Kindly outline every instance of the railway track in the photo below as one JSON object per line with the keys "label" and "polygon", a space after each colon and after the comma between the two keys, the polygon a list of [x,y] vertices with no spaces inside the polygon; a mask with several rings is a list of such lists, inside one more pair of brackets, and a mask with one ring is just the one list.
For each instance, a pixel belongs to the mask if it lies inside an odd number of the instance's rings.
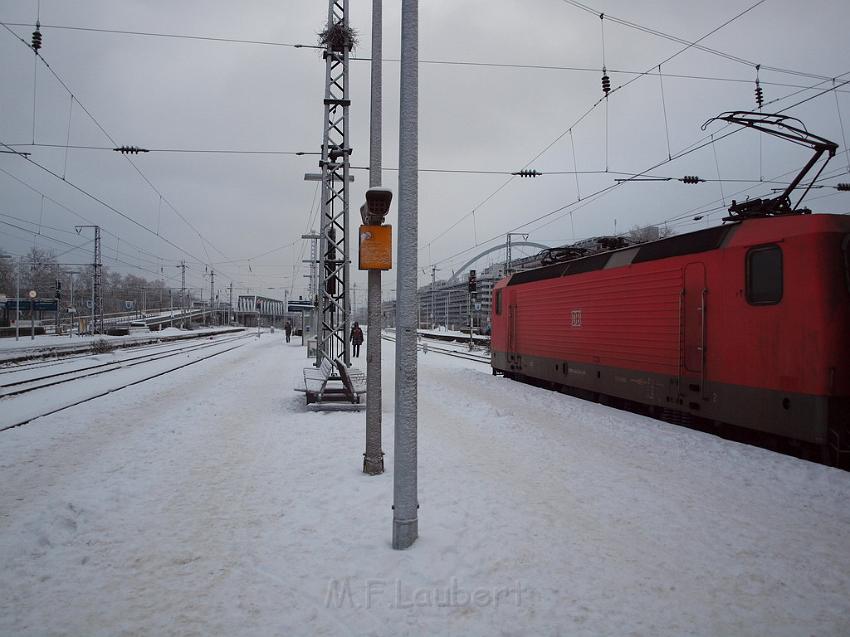
{"label": "railway track", "polygon": [[[51,357],[47,359],[39,359],[21,363],[11,362],[0,364],[0,378],[12,374],[46,368],[66,365],[75,361],[80,361],[102,355],[90,349],[84,352],[65,355],[58,357]],[[135,353],[143,351],[154,350],[163,351],[173,347],[177,344],[194,343],[195,341],[165,341],[148,344],[116,346],[114,352],[130,350]]]}
{"label": "railway track", "polygon": [[[16,370],[51,365],[69,360],[91,356],[96,340],[82,340],[76,341],[72,339],[61,343],[43,344],[13,348],[9,350],[0,350],[0,375]],[[138,350],[150,347],[158,347],[168,343],[192,341],[203,338],[244,331],[244,328],[232,327],[223,327],[203,332],[189,332],[181,334],[154,335],[149,332],[140,337],[136,335],[126,339],[107,340],[112,349],[119,350],[129,349]]]}
{"label": "railway track", "polygon": [[[78,399],[18,419],[11,423],[0,423],[0,432],[23,426],[35,420],[108,395],[129,387],[160,377],[242,347],[246,344],[239,342],[254,338],[254,334],[240,334],[239,336],[183,347],[167,352],[158,352],[122,361],[100,364],[80,370],[71,370],[67,372],[47,375],[0,385],[0,389],[12,388],[0,396],[0,402],[19,400],[33,400],[29,397],[19,398],[24,394],[73,382],[116,371],[118,369],[138,366],[185,354],[193,354],[203,350],[216,348],[211,352],[193,358],[189,361],[163,370],[159,369],[155,372],[119,385],[96,391],[93,395],[87,395]],[[73,375],[67,378],[56,380],[58,376]],[[31,383],[30,387],[23,386]]]}
{"label": "railway track", "polygon": [[[417,343],[417,349],[420,351],[432,352],[457,358],[481,363],[490,366],[490,354],[477,354],[447,347],[434,345],[430,342],[426,343],[426,339],[429,341],[428,337],[422,337],[422,341]],[[386,334],[382,334],[382,339],[392,342],[396,341],[396,337]]]}
{"label": "railway track", "polygon": [[246,338],[246,335],[207,342],[193,343],[176,347],[170,347],[165,350],[127,358],[95,364],[86,367],[57,372],[33,378],[29,378],[0,384],[0,398],[24,394],[32,391],[110,372],[116,369],[131,367],[183,354],[189,352],[215,347],[222,344]]}

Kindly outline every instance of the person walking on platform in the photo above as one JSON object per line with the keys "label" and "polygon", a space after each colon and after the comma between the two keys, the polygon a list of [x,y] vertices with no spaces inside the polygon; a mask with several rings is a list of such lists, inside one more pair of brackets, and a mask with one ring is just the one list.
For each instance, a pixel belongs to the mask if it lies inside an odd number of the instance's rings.
{"label": "person walking on platform", "polygon": [[292,331],[292,324],[290,320],[286,320],[284,328],[285,330],[285,334],[286,342],[289,344]]}
{"label": "person walking on platform", "polygon": [[354,357],[359,357],[360,347],[364,341],[364,337],[363,332],[358,323],[355,322],[352,329],[350,338],[353,348],[353,353]]}

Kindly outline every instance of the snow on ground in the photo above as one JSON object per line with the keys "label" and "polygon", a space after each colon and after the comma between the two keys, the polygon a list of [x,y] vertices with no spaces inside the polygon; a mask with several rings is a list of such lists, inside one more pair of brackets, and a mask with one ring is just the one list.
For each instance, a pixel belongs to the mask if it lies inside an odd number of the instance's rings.
{"label": "snow on ground", "polygon": [[155,341],[161,338],[180,336],[195,336],[231,329],[235,331],[240,328],[231,328],[227,326],[219,327],[199,327],[190,331],[172,327],[155,332],[140,328],[127,336],[91,335],[76,335],[71,336],[39,335],[32,339],[29,334],[22,331],[18,341],[13,337],[0,338],[0,362],[9,360],[24,355],[37,354],[40,350],[49,349],[79,348],[84,345],[89,345],[95,341],[106,340],[118,348],[130,343]]}
{"label": "snow on ground", "polygon": [[[118,349],[104,354],[91,354],[31,365],[0,367],[2,374],[0,393],[0,430],[47,412],[73,404],[87,398],[104,395],[110,391],[186,365],[243,343],[253,336],[240,333],[182,340],[143,346],[144,349]],[[46,385],[38,390],[20,395],[6,394],[38,385]],[[74,382],[66,382],[75,377]],[[47,375],[51,378],[40,378]]]}
{"label": "snow on ground", "polygon": [[841,635],[850,633],[850,474],[493,377],[485,364],[420,352],[420,538],[409,551],[391,550],[393,344],[384,342],[384,440],[388,472],[372,478],[361,473],[365,415],[362,409],[315,410],[296,391],[306,359],[303,347],[266,333],[247,346],[186,369],[0,434],[0,634],[37,635],[239,634],[243,635],[432,634]]}

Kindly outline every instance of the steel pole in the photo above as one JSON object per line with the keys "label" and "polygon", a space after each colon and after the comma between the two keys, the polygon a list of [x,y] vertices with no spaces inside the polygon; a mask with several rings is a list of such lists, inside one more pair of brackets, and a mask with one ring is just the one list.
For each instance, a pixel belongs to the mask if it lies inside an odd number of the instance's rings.
{"label": "steel pole", "polygon": [[395,550],[409,548],[418,537],[417,435],[417,327],[418,215],[418,0],[402,0],[400,87],[399,200],[396,337],[396,353],[393,532],[392,545]]}
{"label": "steel pole", "polygon": [[20,308],[20,263],[17,264],[16,271],[16,305],[15,328],[16,328],[15,335],[15,340],[19,342],[19,330]]}
{"label": "steel pole", "polygon": [[468,312],[469,334],[469,350],[471,351],[473,348],[473,293],[469,291],[468,296]]}
{"label": "steel pole", "polygon": [[[58,336],[61,334],[60,311],[59,310],[60,305],[59,300],[59,296],[56,296],[57,307],[55,313],[55,335]],[[55,290],[57,294],[60,293],[60,289],[61,283],[60,276],[61,270],[57,264],[56,271],[57,271],[56,276],[57,285]]]}
{"label": "steel pole", "polygon": [[[73,308],[74,306],[74,275],[73,271],[70,275],[70,307]],[[70,315],[69,328],[69,338],[73,338],[73,326],[75,314]]]}
{"label": "steel pole", "polygon": [[[364,455],[363,472],[372,475],[378,475],[384,473],[384,466],[382,444],[382,388],[381,367],[382,363],[381,338],[382,325],[381,306],[381,270],[374,269],[368,271],[367,306],[367,341],[366,346],[367,378],[366,429],[366,447]],[[380,187],[382,180],[382,0],[373,0],[372,6],[371,91],[371,102],[369,183],[370,187]]]}
{"label": "steel pole", "polygon": [[96,256],[95,258],[95,262],[93,266],[92,279],[91,302],[92,307],[91,310],[91,320],[90,333],[93,337],[95,333],[95,322],[96,306],[95,302],[96,294],[95,296],[96,288],[96,271],[97,273]]}

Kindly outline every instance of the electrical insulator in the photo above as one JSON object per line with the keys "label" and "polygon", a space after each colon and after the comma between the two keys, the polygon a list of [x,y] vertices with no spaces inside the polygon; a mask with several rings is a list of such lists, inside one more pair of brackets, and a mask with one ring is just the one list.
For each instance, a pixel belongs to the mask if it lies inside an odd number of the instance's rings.
{"label": "electrical insulator", "polygon": [[850,183],[838,183],[836,186],[836,190],[841,191],[850,191]]}
{"label": "electrical insulator", "polygon": [[119,152],[123,154],[133,154],[144,153],[151,152],[147,149],[141,148],[134,146],[121,146],[113,149],[114,151]]}
{"label": "electrical insulator", "polygon": [[763,94],[763,90],[760,86],[759,81],[756,81],[755,96],[756,102],[760,110],[763,106],[764,100]]}
{"label": "electrical insulator", "polygon": [[607,71],[605,67],[603,67],[602,83],[602,87],[603,93],[607,96],[611,89],[611,85],[609,76],[607,75]]}
{"label": "electrical insulator", "polygon": [[534,178],[543,174],[535,170],[528,170],[524,169],[519,171],[511,174],[525,178],[529,178],[527,177]]}
{"label": "electrical insulator", "polygon": [[696,184],[705,181],[697,176],[687,175],[680,179],[680,182],[687,184]]}
{"label": "electrical insulator", "polygon": [[40,24],[37,20],[36,26],[36,30],[32,34],[32,42],[31,46],[33,50],[37,53],[42,46],[42,35],[40,31]]}

